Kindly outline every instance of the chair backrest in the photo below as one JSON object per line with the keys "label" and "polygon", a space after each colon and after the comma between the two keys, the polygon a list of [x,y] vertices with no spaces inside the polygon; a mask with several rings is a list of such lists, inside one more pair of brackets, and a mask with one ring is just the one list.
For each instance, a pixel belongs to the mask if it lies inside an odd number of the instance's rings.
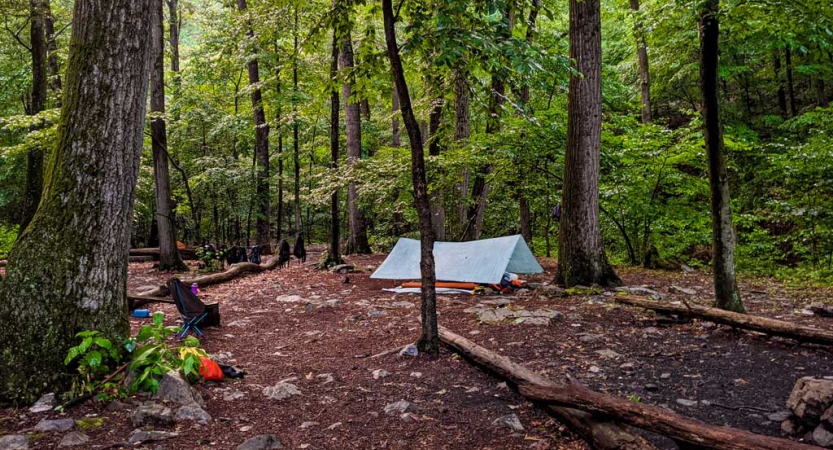
{"label": "chair backrest", "polygon": [[189,318],[198,317],[205,313],[206,307],[204,303],[194,294],[191,291],[182,281],[177,278],[173,278],[168,283],[169,290],[176,306],[182,317]]}

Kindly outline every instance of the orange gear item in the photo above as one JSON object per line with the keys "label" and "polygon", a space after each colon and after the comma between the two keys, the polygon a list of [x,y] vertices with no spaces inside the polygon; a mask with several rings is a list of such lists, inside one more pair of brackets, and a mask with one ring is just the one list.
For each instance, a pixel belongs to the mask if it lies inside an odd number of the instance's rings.
{"label": "orange gear item", "polygon": [[202,375],[205,380],[210,381],[221,381],[224,379],[224,375],[221,369],[218,364],[209,358],[205,357],[201,357],[201,362],[199,370],[200,375]]}

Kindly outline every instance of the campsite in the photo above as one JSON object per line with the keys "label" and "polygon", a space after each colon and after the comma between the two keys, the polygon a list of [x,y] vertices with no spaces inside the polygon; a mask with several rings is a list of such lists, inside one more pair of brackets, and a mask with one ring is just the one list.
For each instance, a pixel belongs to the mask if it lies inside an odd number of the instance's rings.
{"label": "campsite", "polygon": [[0,10],[0,450],[59,449],[227,450],[318,449],[808,450],[833,447],[833,106],[833,3],[819,0],[4,0]]}

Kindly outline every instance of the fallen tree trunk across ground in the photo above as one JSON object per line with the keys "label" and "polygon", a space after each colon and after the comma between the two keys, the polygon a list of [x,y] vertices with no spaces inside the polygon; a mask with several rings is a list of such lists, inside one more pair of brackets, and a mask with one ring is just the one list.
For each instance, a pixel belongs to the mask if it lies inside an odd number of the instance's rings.
{"label": "fallen tree trunk across ground", "polygon": [[[160,248],[133,248],[129,250],[129,256],[133,257],[136,256],[151,256],[154,260],[158,260],[160,256]],[[197,260],[196,250],[193,248],[180,248],[179,251],[180,255],[183,260]]]}
{"label": "fallen tree trunk across ground", "polygon": [[594,449],[651,449],[656,447],[623,426],[629,425],[666,436],[686,448],[700,448],[722,450],[807,450],[820,448],[788,440],[758,435],[744,430],[714,426],[682,416],[664,408],[636,403],[629,400],[595,392],[572,380],[565,383],[556,383],[512,361],[440,326],[439,332],[442,343],[478,365],[519,387],[520,393],[531,400],[545,404],[551,413],[587,441]]}
{"label": "fallen tree trunk across ground", "polygon": [[[196,284],[201,288],[229,281],[241,275],[248,273],[258,273],[274,269],[278,267],[278,258],[273,256],[266,264],[240,263],[232,265],[230,269],[223,272],[209,274],[188,279],[182,279],[181,281],[188,286]],[[133,293],[128,294],[129,305],[136,305],[143,301],[146,304],[159,301],[152,298],[164,298],[171,294],[166,286],[158,286],[157,288],[139,294]]]}
{"label": "fallen tree trunk across ground", "polygon": [[171,298],[150,296],[147,296],[139,294],[128,293],[128,302],[129,310],[132,311],[140,308],[148,304],[153,303],[168,303],[173,304],[174,302]]}
{"label": "fallen tree trunk across ground", "polygon": [[829,345],[833,344],[833,331],[824,329],[814,328],[789,322],[783,321],[747,314],[742,314],[715,308],[693,305],[682,304],[678,305],[665,302],[661,302],[625,295],[617,295],[614,300],[619,303],[650,309],[655,311],[695,317],[734,327],[756,331],[770,335],[790,338],[802,342]]}
{"label": "fallen tree trunk across ground", "polygon": [[[579,410],[567,407],[546,405],[547,411],[569,427],[572,431],[583,437],[595,450],[648,450],[657,448],[641,436],[605,417],[601,417]],[[440,326],[439,333],[442,344],[472,361],[479,366],[505,380],[510,384],[516,386],[528,384],[545,386],[554,384],[552,381],[533,371],[515,363],[508,358],[497,354]]]}

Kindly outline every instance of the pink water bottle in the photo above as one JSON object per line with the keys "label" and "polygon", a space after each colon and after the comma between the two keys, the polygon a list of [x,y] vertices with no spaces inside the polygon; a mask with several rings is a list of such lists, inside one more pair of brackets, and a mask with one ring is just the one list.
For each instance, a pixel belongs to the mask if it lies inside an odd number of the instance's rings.
{"label": "pink water bottle", "polygon": [[199,294],[199,288],[197,283],[193,283],[190,288],[192,293],[192,294],[197,295]]}

